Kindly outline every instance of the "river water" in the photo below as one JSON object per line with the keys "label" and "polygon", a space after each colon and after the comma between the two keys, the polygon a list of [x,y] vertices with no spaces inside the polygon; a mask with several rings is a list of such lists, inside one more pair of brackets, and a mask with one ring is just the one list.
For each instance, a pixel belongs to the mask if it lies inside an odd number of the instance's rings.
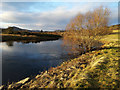
{"label": "river water", "polygon": [[34,76],[42,71],[46,70],[51,67],[54,67],[61,64],[64,61],[72,57],[67,54],[69,53],[62,45],[63,41],[60,39],[58,40],[50,41],[32,42],[14,42],[16,41],[8,42],[4,42],[0,43],[0,49],[2,52],[2,84],[7,84],[9,81],[10,83],[13,82],[18,81],[25,78],[30,76]]}

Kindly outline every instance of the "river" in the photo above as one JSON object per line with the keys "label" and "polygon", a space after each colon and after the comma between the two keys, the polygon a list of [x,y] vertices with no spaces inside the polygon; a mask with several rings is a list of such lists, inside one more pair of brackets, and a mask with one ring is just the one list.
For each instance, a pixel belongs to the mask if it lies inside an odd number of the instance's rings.
{"label": "river", "polygon": [[49,69],[50,67],[54,67],[61,64],[64,61],[72,57],[67,54],[69,53],[62,45],[63,41],[60,39],[58,40],[50,41],[32,42],[18,42],[14,41],[10,42],[4,42],[0,43],[0,50],[2,50],[2,84],[7,84],[13,82],[15,82],[30,76],[34,76],[42,71]]}

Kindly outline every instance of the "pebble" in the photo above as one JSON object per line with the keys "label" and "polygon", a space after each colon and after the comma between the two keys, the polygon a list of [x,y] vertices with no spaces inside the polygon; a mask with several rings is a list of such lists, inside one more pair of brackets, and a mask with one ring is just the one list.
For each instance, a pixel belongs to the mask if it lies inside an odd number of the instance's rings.
{"label": "pebble", "polygon": [[4,89],[4,85],[1,85],[0,88],[0,90],[3,90]]}
{"label": "pebble", "polygon": [[41,75],[37,75],[35,78],[37,79],[40,78]]}
{"label": "pebble", "polygon": [[29,76],[28,78],[26,78],[16,83],[17,84],[23,84],[30,80]]}

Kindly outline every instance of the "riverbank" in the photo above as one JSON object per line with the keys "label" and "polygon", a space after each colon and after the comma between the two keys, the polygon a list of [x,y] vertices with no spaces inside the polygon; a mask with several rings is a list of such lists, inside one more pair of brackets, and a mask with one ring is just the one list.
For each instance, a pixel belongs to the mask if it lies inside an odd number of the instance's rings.
{"label": "riverbank", "polygon": [[118,47],[119,47],[118,36],[118,32],[116,29],[113,34],[104,36],[101,40],[104,44],[100,50],[91,51],[87,53],[83,54],[77,58],[66,61],[61,64],[61,65],[54,68],[51,68],[47,71],[41,72],[40,74],[33,78],[32,79],[29,77],[21,81],[14,83],[14,82],[11,84],[5,87],[6,86],[1,86],[1,88],[14,89],[30,89],[49,88],[119,88],[120,86],[120,78],[119,72],[120,74],[120,69],[119,62],[120,64],[119,57],[120,57],[119,53],[120,51]]}
{"label": "riverbank", "polygon": [[17,35],[13,34],[15,35],[11,34],[2,34],[0,35],[1,39],[0,41],[4,42],[7,41],[19,41],[23,40],[32,41],[42,41],[55,40],[59,39],[61,36],[57,35],[47,34],[42,34],[38,36],[34,35]]}

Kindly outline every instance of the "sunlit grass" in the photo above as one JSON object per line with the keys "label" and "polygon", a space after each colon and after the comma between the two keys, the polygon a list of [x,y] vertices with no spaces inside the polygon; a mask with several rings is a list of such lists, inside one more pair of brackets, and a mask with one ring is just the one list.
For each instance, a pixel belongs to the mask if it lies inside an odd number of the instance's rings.
{"label": "sunlit grass", "polygon": [[120,33],[119,34],[120,30],[113,30],[113,34],[103,36],[101,39],[101,41],[110,42],[114,42],[118,41],[118,40]]}
{"label": "sunlit grass", "polygon": [[117,33],[120,32],[120,30],[113,30],[114,34],[116,31]]}

